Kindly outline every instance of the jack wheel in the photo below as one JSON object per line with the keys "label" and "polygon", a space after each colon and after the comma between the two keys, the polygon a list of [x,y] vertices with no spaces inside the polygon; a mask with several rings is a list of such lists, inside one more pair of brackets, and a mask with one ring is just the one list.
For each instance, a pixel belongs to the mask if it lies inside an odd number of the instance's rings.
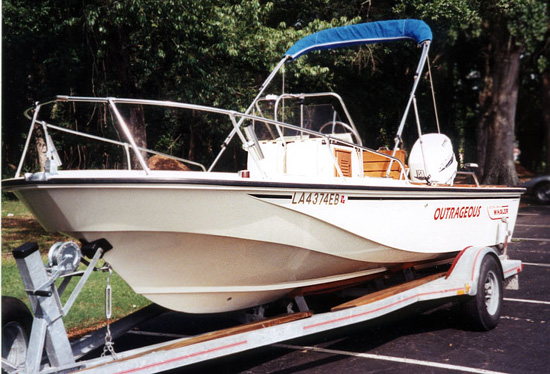
{"label": "jack wheel", "polygon": [[477,294],[468,300],[463,305],[463,309],[471,324],[476,330],[485,331],[491,330],[497,326],[500,318],[503,298],[503,283],[501,270],[495,258],[490,255],[486,255],[483,260],[480,269],[480,276],[477,287]]}
{"label": "jack wheel", "polygon": [[[6,360],[8,364],[16,368],[24,369],[27,353],[28,343],[32,326],[33,318],[27,306],[20,300],[14,297],[2,296],[2,359]],[[2,373],[5,372],[3,367]]]}

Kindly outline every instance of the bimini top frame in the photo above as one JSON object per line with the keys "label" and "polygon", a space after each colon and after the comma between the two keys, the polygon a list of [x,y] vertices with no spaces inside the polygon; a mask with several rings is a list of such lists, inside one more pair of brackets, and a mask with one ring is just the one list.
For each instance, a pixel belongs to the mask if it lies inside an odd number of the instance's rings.
{"label": "bimini top frame", "polygon": [[320,31],[304,38],[295,43],[285,54],[285,59],[295,59],[311,51],[330,49],[359,45],[402,40],[413,40],[424,47],[416,71],[413,85],[405,111],[402,118],[396,135],[394,151],[392,155],[393,157],[400,143],[403,130],[418,84],[420,77],[427,59],[430,44],[433,37],[430,27],[423,21],[414,19],[405,19],[401,20],[394,20],[366,23],[339,27]]}
{"label": "bimini top frame", "polygon": [[404,19],[402,20],[392,20],[358,24],[345,26],[323,30],[305,37],[297,42],[285,53],[285,57],[289,57],[295,59],[308,52],[317,50],[330,49],[383,42],[411,39],[416,41],[419,44],[432,40],[432,32],[428,25],[423,21],[412,19]]}
{"label": "bimini top frame", "polygon": [[[249,114],[252,109],[261,98],[265,90],[277,73],[286,63],[312,51],[330,49],[401,40],[412,40],[424,47],[416,70],[412,89],[402,118],[395,137],[395,144],[392,157],[394,157],[401,141],[405,122],[412,104],[419,80],[427,58],[430,45],[433,37],[431,29],[424,21],[413,19],[404,19],[400,20],[393,20],[373,22],[344,26],[323,30],[307,36],[296,42],[285,54],[260,88],[259,92],[244,114]],[[218,155],[211,168],[215,165],[229,142],[235,134],[235,129],[227,137],[222,146],[222,150]]]}

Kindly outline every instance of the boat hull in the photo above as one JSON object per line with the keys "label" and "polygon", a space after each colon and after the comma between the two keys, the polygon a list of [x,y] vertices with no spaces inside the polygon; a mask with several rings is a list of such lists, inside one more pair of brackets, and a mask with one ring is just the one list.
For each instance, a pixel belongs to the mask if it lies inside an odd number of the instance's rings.
{"label": "boat hull", "polygon": [[68,173],[40,181],[11,180],[6,188],[15,192],[48,231],[61,232],[80,240],[91,241],[105,237],[114,247],[104,258],[134,290],[159,304],[174,310],[195,313],[225,312],[263,304],[278,299],[296,288],[352,278],[383,271],[389,266],[448,257],[468,246],[490,246],[502,243],[514,227],[521,189],[435,188],[398,184],[383,186],[345,186],[327,183],[305,184],[286,182],[278,183],[232,178],[168,178],[171,174],[159,174],[154,178],[115,177],[73,178]]}

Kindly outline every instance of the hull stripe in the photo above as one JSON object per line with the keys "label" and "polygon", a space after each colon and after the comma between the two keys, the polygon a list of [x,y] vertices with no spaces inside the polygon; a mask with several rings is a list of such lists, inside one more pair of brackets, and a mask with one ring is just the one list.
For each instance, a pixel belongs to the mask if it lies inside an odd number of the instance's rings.
{"label": "hull stripe", "polygon": [[[444,187],[388,186],[370,186],[346,184],[310,184],[273,182],[242,180],[219,180],[197,179],[182,179],[178,180],[159,178],[130,178],[126,179],[102,178],[53,178],[46,181],[39,181],[9,180],[3,181],[3,189],[9,190],[34,186],[101,185],[159,185],[183,186],[192,185],[261,188],[290,189],[303,191],[312,190],[332,190],[365,192],[369,191],[398,192],[422,192],[428,195],[436,193],[478,193],[488,196],[483,198],[489,198],[493,195],[506,194],[513,194],[519,197],[525,190],[524,188],[502,187]],[[375,197],[349,197],[353,199],[378,199]],[[404,197],[395,197],[392,199],[411,199]],[[273,198],[282,198],[277,195],[269,195]]]}

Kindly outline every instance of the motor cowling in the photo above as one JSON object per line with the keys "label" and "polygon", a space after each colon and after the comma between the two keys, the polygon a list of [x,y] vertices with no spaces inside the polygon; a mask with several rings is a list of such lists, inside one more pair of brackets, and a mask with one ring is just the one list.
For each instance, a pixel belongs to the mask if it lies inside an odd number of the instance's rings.
{"label": "motor cowling", "polygon": [[424,134],[414,144],[409,157],[409,163],[410,177],[413,182],[440,184],[448,184],[452,185],[457,172],[457,168],[458,164],[456,160],[451,141],[446,135],[436,133],[431,134]]}

